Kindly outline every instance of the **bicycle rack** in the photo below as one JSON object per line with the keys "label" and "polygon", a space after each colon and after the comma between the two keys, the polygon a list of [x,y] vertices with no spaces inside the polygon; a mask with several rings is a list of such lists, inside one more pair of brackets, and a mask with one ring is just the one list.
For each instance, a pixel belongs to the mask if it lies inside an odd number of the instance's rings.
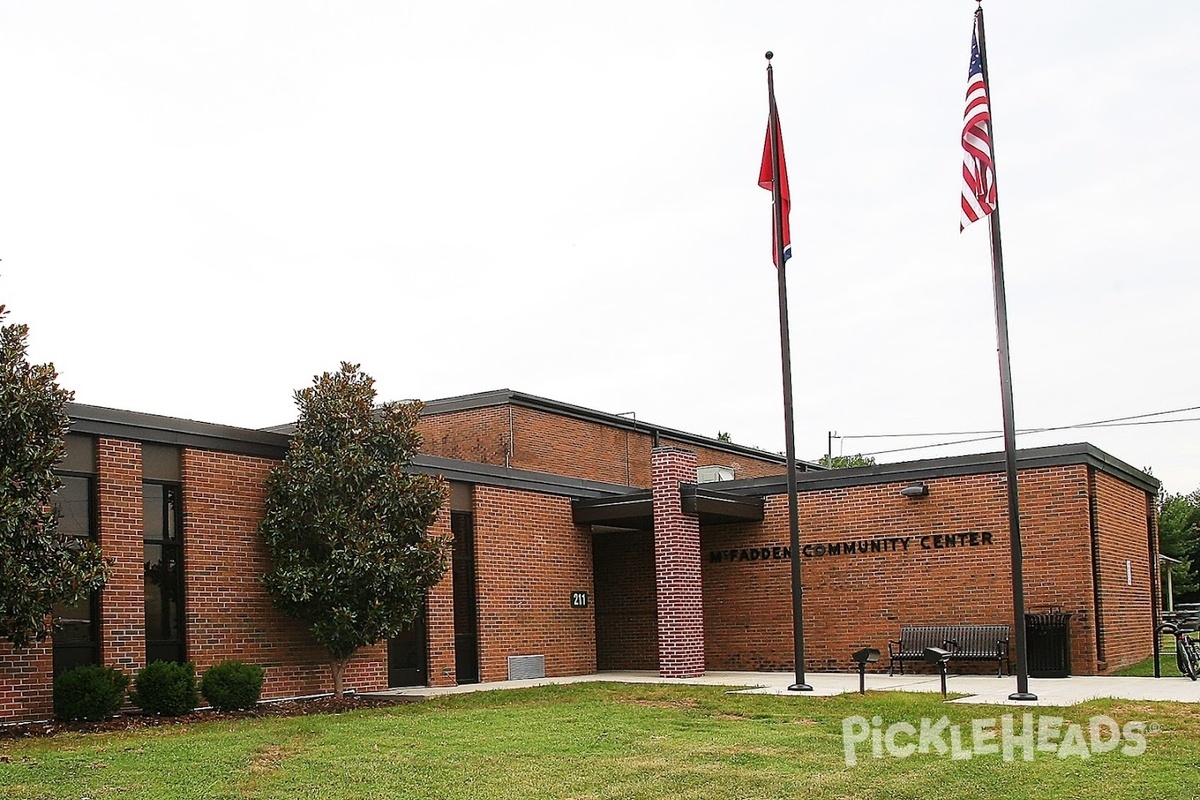
{"label": "bicycle rack", "polygon": [[1179,631],[1176,624],[1172,622],[1161,622],[1155,629],[1155,633],[1153,645],[1154,667],[1154,678],[1161,678],[1160,660],[1161,654],[1161,634],[1166,633],[1175,634]]}

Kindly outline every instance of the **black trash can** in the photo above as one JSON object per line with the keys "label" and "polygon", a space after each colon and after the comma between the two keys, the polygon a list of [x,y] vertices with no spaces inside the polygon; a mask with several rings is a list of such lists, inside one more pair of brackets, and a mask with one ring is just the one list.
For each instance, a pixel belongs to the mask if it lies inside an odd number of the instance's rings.
{"label": "black trash can", "polygon": [[1069,620],[1073,614],[1055,610],[1041,613],[1030,613],[1025,616],[1028,673],[1030,677],[1047,678],[1061,678],[1070,676],[1070,637]]}

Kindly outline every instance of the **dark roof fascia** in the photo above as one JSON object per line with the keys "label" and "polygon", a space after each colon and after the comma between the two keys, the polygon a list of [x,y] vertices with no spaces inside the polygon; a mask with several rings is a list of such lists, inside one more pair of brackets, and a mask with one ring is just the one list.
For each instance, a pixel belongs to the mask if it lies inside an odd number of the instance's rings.
{"label": "dark roof fascia", "polygon": [[681,506],[682,512],[699,516],[704,524],[717,524],[741,522],[761,522],[764,518],[764,502],[761,497],[738,495],[717,489],[710,485],[700,485],[684,483],[680,485]]}
{"label": "dark roof fascia", "polygon": [[[286,453],[291,436],[280,433],[218,425],[171,417],[72,403],[66,407],[71,421],[70,433],[114,438],[149,443],[164,444],[281,459]],[[579,498],[608,497],[638,491],[629,487],[569,477],[501,467],[460,460],[418,455],[410,466],[416,472],[442,475],[445,479]]]}
{"label": "dark roof fascia", "polygon": [[1144,471],[1133,466],[1090,444],[1085,443],[1078,446],[1085,447],[1090,465],[1109,475],[1126,481],[1152,494],[1158,494],[1161,490],[1162,482]]}
{"label": "dark roof fascia", "polygon": [[501,389],[432,400],[423,402],[422,416],[428,416],[459,411],[476,409],[509,404],[516,393],[507,389]]}
{"label": "dark roof fascia", "polygon": [[648,490],[641,490],[620,496],[586,499],[577,499],[572,501],[572,517],[575,524],[599,524],[612,527],[642,530],[651,530],[653,526],[653,505],[652,492]]}
{"label": "dark roof fascia", "polygon": [[[798,491],[809,491],[980,474],[1005,472],[1005,457],[1003,451],[951,457],[797,474]],[[1161,485],[1160,481],[1088,443],[1076,443],[1018,450],[1016,454],[1018,470],[1075,465],[1086,465],[1124,481],[1151,494],[1157,494]],[[780,494],[787,491],[786,475],[723,482],[719,485],[724,491],[757,496]]]}
{"label": "dark roof fascia", "polygon": [[285,454],[290,437],[272,432],[206,423],[167,416],[128,411],[76,403],[67,403],[67,413],[71,420],[70,433],[114,438],[149,443],[163,444],[280,459]]}
{"label": "dark roof fascia", "polygon": [[[764,519],[764,501],[759,497],[736,495],[706,486],[682,483],[680,487],[681,510],[686,514],[698,516],[702,525],[760,522]],[[578,524],[594,524],[651,531],[653,527],[653,499],[651,490],[641,490],[626,495],[591,499],[573,500],[572,505],[573,520]]]}
{"label": "dark roof fascia", "polygon": [[[719,440],[642,421],[507,389],[503,389],[429,401],[425,403],[421,416],[427,416],[510,404],[517,406],[604,425],[618,429],[650,435],[658,434],[658,438],[743,456],[784,466],[788,463],[784,455]],[[819,465],[797,459],[797,463],[806,470],[819,471],[825,469]]]}
{"label": "dark roof fascia", "polygon": [[641,491],[635,488],[545,473],[515,469],[469,461],[422,455],[418,455],[411,461],[410,470],[421,473],[441,476],[447,480],[569,497],[573,499],[602,498],[632,494]]}

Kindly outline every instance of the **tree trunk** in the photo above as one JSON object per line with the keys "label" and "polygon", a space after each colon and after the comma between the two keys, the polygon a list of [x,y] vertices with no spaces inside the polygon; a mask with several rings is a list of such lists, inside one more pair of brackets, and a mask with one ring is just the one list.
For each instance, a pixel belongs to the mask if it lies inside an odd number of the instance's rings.
{"label": "tree trunk", "polygon": [[333,697],[335,700],[340,701],[344,698],[344,685],[343,681],[344,671],[350,659],[334,659],[331,663],[331,670],[334,684]]}

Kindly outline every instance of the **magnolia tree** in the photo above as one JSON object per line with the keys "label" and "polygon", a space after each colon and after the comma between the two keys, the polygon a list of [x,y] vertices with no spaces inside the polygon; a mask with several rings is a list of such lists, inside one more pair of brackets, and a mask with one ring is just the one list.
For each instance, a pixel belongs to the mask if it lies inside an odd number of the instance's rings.
{"label": "magnolia tree", "polygon": [[[65,435],[71,423],[65,409],[73,394],[57,385],[57,374],[52,364],[30,365],[27,359],[28,328],[24,325],[0,325],[0,636],[20,650],[42,640],[49,634],[54,604],[74,604],[104,584],[107,567],[96,544],[58,533],[53,496],[62,483],[53,470],[65,455]],[[0,321],[7,313],[0,304]]]}
{"label": "magnolia tree", "polygon": [[841,469],[868,466],[872,466],[876,464],[874,456],[865,456],[861,454],[831,456],[827,454],[820,457],[817,462],[820,465],[832,469]]}
{"label": "magnolia tree", "polygon": [[422,607],[427,590],[441,579],[447,567],[449,542],[428,532],[446,496],[446,484],[440,479],[407,470],[421,443],[415,427],[421,407],[419,402],[375,404],[374,380],[354,365],[343,363],[339,371],[316,376],[313,385],[294,394],[300,416],[286,457],[268,476],[265,516],[259,528],[273,562],[262,580],[279,610],[307,624],[317,642],[330,652],[334,697],[343,697],[343,672],[356,650],[391,638],[412,624]]}

